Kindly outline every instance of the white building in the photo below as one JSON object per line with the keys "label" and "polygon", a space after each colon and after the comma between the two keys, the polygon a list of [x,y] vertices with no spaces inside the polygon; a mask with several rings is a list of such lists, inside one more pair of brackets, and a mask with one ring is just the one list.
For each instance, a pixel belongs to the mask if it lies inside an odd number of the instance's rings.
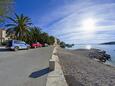
{"label": "white building", "polygon": [[0,29],[0,43],[6,41],[4,40],[8,40],[8,37],[6,37],[6,30]]}

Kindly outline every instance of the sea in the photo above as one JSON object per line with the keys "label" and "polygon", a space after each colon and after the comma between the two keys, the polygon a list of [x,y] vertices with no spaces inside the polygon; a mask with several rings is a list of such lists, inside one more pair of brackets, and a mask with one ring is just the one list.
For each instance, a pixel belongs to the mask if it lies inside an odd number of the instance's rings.
{"label": "sea", "polygon": [[75,45],[71,48],[69,49],[89,49],[94,48],[106,51],[107,54],[111,55],[111,59],[113,59],[111,61],[107,61],[106,63],[112,65],[114,65],[115,67],[115,45],[106,45],[92,44],[77,44]]}

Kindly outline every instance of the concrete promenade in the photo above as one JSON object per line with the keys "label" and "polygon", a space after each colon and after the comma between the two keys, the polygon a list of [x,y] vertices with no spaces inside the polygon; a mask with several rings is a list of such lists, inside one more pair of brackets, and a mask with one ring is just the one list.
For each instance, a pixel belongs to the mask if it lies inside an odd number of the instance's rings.
{"label": "concrete promenade", "polygon": [[47,82],[46,86],[68,86],[66,81],[61,67],[59,63],[59,59],[57,55],[56,56],[57,51],[57,47],[55,47],[53,53],[51,60],[52,61],[56,62],[55,63],[54,71],[53,71],[49,73],[47,78]]}

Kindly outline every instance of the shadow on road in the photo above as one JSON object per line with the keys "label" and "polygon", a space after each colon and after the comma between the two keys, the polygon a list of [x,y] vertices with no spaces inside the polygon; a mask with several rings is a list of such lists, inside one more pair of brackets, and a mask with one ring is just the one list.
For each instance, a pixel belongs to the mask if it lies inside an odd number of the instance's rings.
{"label": "shadow on road", "polygon": [[38,71],[36,71],[34,72],[29,75],[30,78],[38,78],[44,75],[49,73],[50,72],[52,71],[49,71],[49,67]]}
{"label": "shadow on road", "polygon": [[0,52],[11,52],[11,50],[3,48],[0,48]]}

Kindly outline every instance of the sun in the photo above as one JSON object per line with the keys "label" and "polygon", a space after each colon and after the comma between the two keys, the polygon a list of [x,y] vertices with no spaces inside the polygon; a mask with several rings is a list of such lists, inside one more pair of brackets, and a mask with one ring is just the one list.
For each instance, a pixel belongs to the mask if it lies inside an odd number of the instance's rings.
{"label": "sun", "polygon": [[87,32],[94,32],[96,27],[96,20],[92,18],[88,18],[88,19],[83,20],[82,25],[84,31]]}
{"label": "sun", "polygon": [[86,49],[90,50],[92,47],[91,45],[86,45]]}

